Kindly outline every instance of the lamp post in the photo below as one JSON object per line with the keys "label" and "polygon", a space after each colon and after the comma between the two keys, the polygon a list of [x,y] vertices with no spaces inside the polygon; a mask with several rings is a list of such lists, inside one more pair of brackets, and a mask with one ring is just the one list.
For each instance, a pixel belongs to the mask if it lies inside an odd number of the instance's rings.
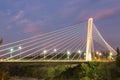
{"label": "lamp post", "polygon": [[14,51],[14,48],[10,48],[10,58],[12,58],[12,55]]}
{"label": "lamp post", "polygon": [[21,59],[21,54],[22,46],[19,46],[18,48],[20,51],[20,57]]}
{"label": "lamp post", "polygon": [[96,53],[97,59],[101,58],[99,56],[99,52],[97,50]]}
{"label": "lamp post", "polygon": [[70,59],[70,55],[71,55],[70,51],[67,51],[67,59],[69,60]]}
{"label": "lamp post", "polygon": [[56,51],[57,53],[57,49],[54,49],[53,52],[56,53],[56,57],[57,59],[57,55]]}
{"label": "lamp post", "polygon": [[98,59],[101,59],[102,53],[97,51],[96,54],[98,57]]}
{"label": "lamp post", "polygon": [[113,57],[113,53],[111,52],[110,51],[109,56],[110,60],[114,59],[113,58],[112,55]]}
{"label": "lamp post", "polygon": [[43,57],[45,61],[47,50],[44,50],[43,53],[44,56]]}
{"label": "lamp post", "polygon": [[101,59],[102,53],[100,51],[99,55],[100,60]]}
{"label": "lamp post", "polygon": [[82,51],[80,50],[77,51],[77,52],[80,56],[81,58],[81,55]]}

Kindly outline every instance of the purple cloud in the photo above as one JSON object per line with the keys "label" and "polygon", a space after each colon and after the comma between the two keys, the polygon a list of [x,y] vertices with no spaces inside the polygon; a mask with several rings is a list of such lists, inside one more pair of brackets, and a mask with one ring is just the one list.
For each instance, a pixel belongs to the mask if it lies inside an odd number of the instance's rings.
{"label": "purple cloud", "polygon": [[80,9],[81,11],[83,7],[89,4],[90,1],[88,0],[83,1],[79,0],[72,0],[63,5],[63,8],[62,6],[58,12],[59,15],[64,18],[68,18],[75,15],[75,14],[79,13]]}
{"label": "purple cloud", "polygon": [[13,17],[13,21],[15,21],[23,17],[24,16],[24,12],[25,11],[21,10],[17,13],[18,14]]}
{"label": "purple cloud", "polygon": [[24,19],[18,22],[17,23],[17,24],[22,26],[23,28],[23,32],[26,33],[33,33],[38,31],[39,29],[38,25],[39,27],[39,23],[38,22],[34,22],[27,19]]}
{"label": "purple cloud", "polygon": [[97,12],[96,13],[93,17],[95,19],[99,19],[111,16],[115,14],[119,11],[120,11],[120,8],[118,7],[116,8],[111,8],[103,10],[101,10]]}
{"label": "purple cloud", "polygon": [[27,26],[24,30],[23,32],[26,33],[33,33],[39,30],[38,29],[38,28],[33,25],[29,25],[31,26]]}
{"label": "purple cloud", "polygon": [[3,19],[1,19],[2,21],[1,20],[2,24],[1,25],[7,29],[7,30],[12,28],[16,26],[14,26],[12,25],[17,23],[17,21],[18,21],[24,17],[24,11],[22,10],[20,10],[16,13],[18,14],[11,14],[14,13],[9,10],[7,10],[6,14],[5,12],[1,12],[1,17],[3,17]]}
{"label": "purple cloud", "polygon": [[120,11],[120,7],[114,7],[112,8],[108,8],[95,10],[90,10],[92,9],[87,10],[83,10],[80,15],[76,16],[76,21],[78,22],[83,21],[81,22],[88,20],[88,18],[92,17],[92,18],[96,19],[96,20],[105,18],[115,15]]}

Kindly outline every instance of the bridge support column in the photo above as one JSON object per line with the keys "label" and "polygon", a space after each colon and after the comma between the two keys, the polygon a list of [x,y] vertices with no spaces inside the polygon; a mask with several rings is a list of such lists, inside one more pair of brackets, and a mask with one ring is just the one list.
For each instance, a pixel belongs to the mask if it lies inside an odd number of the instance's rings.
{"label": "bridge support column", "polygon": [[93,18],[89,18],[88,23],[88,28],[87,37],[86,50],[86,61],[92,61],[92,32],[93,22]]}

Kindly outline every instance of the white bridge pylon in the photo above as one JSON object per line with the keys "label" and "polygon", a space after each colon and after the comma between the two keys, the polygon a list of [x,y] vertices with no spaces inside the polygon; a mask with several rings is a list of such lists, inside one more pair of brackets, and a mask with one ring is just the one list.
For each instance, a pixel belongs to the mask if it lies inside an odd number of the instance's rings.
{"label": "white bridge pylon", "polygon": [[109,51],[109,55],[116,55],[117,53],[104,39],[100,33],[95,26],[93,22],[93,18],[89,18],[88,21],[88,26],[87,37],[86,50],[86,61],[92,61],[92,60],[94,57],[92,53],[94,53],[93,49],[94,51],[93,37],[93,27],[94,29],[97,33],[100,38],[108,49]]}
{"label": "white bridge pylon", "polygon": [[92,41],[93,43],[92,34],[93,22],[93,18],[89,18],[88,23],[88,27],[87,38],[86,51],[86,61],[91,61],[92,59]]}

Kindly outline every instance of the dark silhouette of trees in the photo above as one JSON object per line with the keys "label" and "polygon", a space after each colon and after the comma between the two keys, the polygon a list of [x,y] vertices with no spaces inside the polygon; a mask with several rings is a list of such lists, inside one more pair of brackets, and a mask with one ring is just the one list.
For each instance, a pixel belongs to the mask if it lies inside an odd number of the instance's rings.
{"label": "dark silhouette of trees", "polygon": [[118,47],[116,51],[117,51],[116,62],[116,64],[119,68],[120,66],[120,51]]}
{"label": "dark silhouette of trees", "polygon": [[0,46],[3,42],[3,39],[1,37],[0,42]]}
{"label": "dark silhouette of trees", "polygon": [[120,54],[120,50],[118,46],[116,50],[118,54]]}
{"label": "dark silhouette of trees", "polygon": [[84,63],[80,63],[80,64],[75,66],[71,65],[54,65],[54,66],[49,64],[49,66],[39,66],[38,69],[36,65],[36,67],[28,66],[23,66],[25,67],[21,66],[21,67],[19,66],[10,68],[10,72],[9,70],[10,76],[30,77],[37,78],[37,79],[52,80],[120,80],[119,75],[120,77],[120,67],[116,66],[115,63],[115,62],[106,63],[96,62],[86,62]]}
{"label": "dark silhouette of trees", "polygon": [[[109,65],[108,64],[104,64],[103,62],[103,64],[98,62],[90,62],[86,63],[82,63],[77,66],[73,67],[70,67],[66,68],[66,70],[62,72],[59,78],[59,80],[111,80],[111,74],[109,68],[105,65]],[[104,67],[105,66],[107,67]]]}

